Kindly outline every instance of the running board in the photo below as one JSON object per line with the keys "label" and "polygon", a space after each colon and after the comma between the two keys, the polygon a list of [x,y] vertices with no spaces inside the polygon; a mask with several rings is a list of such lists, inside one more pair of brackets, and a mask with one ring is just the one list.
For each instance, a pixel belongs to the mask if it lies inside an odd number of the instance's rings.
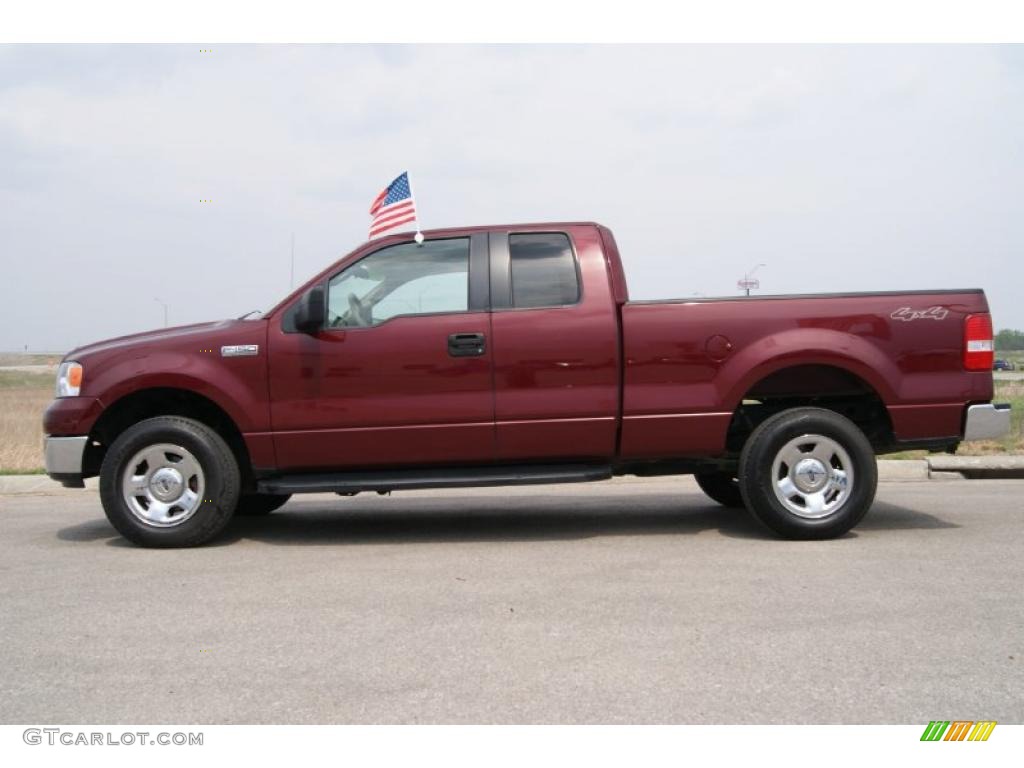
{"label": "running board", "polygon": [[387,491],[442,488],[502,486],[583,482],[606,480],[613,476],[611,465],[564,464],[559,465],[486,466],[451,469],[424,469],[283,475],[259,480],[256,487],[260,493],[271,494],[321,493],[353,493],[365,491]]}

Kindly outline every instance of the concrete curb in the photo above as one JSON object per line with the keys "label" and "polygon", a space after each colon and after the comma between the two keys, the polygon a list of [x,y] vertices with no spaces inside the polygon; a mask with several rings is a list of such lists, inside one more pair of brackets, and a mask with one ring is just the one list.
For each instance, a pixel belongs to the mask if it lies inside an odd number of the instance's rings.
{"label": "concrete curb", "polygon": [[929,468],[926,460],[893,460],[877,459],[878,475],[880,481],[929,481]]}
{"label": "concrete curb", "polygon": [[[45,475],[12,475],[8,476],[0,476],[0,495],[56,495],[79,492],[83,489],[71,489],[65,488]],[[98,489],[98,478],[92,478],[86,481],[86,487],[93,490]]]}
{"label": "concrete curb", "polygon": [[930,476],[940,480],[942,475],[952,475],[973,479],[1024,479],[1024,456],[997,455],[976,457],[972,456],[937,455],[926,457]]}
{"label": "concrete curb", "polygon": [[1024,456],[997,455],[985,456],[976,456],[935,455],[919,460],[878,460],[879,479],[885,481],[973,479],[1024,479]]}

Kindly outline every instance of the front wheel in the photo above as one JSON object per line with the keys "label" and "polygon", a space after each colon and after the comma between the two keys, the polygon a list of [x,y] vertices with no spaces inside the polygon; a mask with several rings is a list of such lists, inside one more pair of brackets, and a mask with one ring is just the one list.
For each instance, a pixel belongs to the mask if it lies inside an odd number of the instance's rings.
{"label": "front wheel", "polygon": [[842,535],[859,523],[873,503],[877,485],[877,467],[872,447],[860,429],[848,419],[832,411],[818,408],[796,408],[776,414],[757,427],[746,442],[741,454],[739,468],[739,487],[746,505],[756,519],[780,535],[794,539],[826,539]]}
{"label": "front wheel", "polygon": [[123,432],[107,450],[100,472],[100,497],[109,522],[126,538],[139,545],[150,547],[186,547],[202,544],[217,535],[229,522],[239,498],[240,476],[238,464],[231,450],[218,434],[202,423],[184,417],[164,416],[141,421]]}

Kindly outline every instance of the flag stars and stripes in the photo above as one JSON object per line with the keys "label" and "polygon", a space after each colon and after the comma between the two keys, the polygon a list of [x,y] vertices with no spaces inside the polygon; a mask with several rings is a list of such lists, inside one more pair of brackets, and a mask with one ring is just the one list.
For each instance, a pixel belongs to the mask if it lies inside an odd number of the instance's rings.
{"label": "flag stars and stripes", "polygon": [[416,220],[416,210],[407,171],[396,178],[375,197],[369,211],[372,217],[368,236],[372,238],[385,232],[396,228],[403,224]]}

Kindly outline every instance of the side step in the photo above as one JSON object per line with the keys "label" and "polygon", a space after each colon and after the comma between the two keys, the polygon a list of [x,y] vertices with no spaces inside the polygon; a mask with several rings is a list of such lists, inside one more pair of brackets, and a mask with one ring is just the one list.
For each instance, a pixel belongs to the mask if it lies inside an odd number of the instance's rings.
{"label": "side step", "polygon": [[420,469],[283,475],[259,480],[256,487],[260,493],[283,494],[335,492],[345,493],[465,487],[478,487],[599,481],[611,478],[613,474],[610,465],[574,464],[551,465],[484,466],[449,469]]}

